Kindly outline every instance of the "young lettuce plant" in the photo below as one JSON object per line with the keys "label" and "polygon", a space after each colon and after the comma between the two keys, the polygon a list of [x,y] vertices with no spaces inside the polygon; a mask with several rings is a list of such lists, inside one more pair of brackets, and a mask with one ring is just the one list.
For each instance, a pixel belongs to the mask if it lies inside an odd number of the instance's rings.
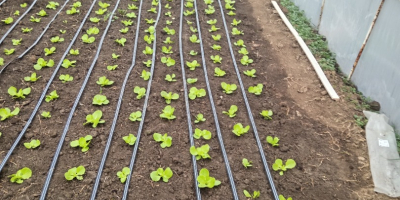
{"label": "young lettuce plant", "polygon": [[183,15],[184,14],[186,16],[193,15],[195,13],[195,9],[191,10],[193,11],[188,10],[184,11]]}
{"label": "young lettuce plant", "polygon": [[30,76],[24,77],[24,80],[27,82],[36,82],[40,77],[41,79],[41,76],[37,77],[37,75],[34,71]]}
{"label": "young lettuce plant", "polygon": [[79,10],[74,7],[73,7],[65,12],[69,15],[73,15],[80,12]]}
{"label": "young lettuce plant", "polygon": [[165,13],[165,16],[172,17],[172,13],[169,11]]}
{"label": "young lettuce plant", "polygon": [[133,122],[137,121],[141,121],[142,113],[141,111],[135,111],[137,112],[132,112],[129,117],[129,120]]}
{"label": "young lettuce plant", "polygon": [[32,140],[28,143],[24,143],[24,146],[28,149],[33,149],[39,147],[41,143],[40,140],[36,140],[34,139]]}
{"label": "young lettuce plant", "polygon": [[193,56],[199,55],[197,54],[199,53],[193,50],[191,50],[189,54]]}
{"label": "young lettuce plant", "polygon": [[207,6],[209,7],[205,9],[205,13],[208,15],[210,15],[214,13],[215,13],[215,9],[214,6],[210,5]]}
{"label": "young lettuce plant", "polygon": [[192,84],[196,83],[198,79],[196,78],[188,78],[187,81],[188,84]]}
{"label": "young lettuce plant", "polygon": [[54,60],[50,59],[49,61],[46,61],[42,58],[40,58],[36,61],[38,62],[34,65],[34,69],[36,70],[40,70],[44,67],[53,67],[54,65]]}
{"label": "young lettuce plant", "polygon": [[28,4],[27,3],[23,3],[19,5],[21,6],[19,7],[23,8],[27,7]]}
{"label": "young lettuce plant", "polygon": [[17,46],[21,44],[22,40],[22,38],[18,39],[20,40],[16,39],[12,39],[12,42],[13,46]]}
{"label": "young lettuce plant", "polygon": [[31,89],[30,87],[23,89],[21,89],[17,90],[17,88],[12,86],[8,89],[8,94],[14,99],[25,99],[25,96],[30,94],[31,93]]}
{"label": "young lettuce plant", "polygon": [[131,13],[127,13],[126,16],[128,18],[137,18],[136,14],[134,13],[136,12],[129,12]]}
{"label": "young lettuce plant", "polygon": [[186,61],[186,65],[190,68],[188,69],[193,71],[194,70],[195,70],[196,67],[200,67],[200,63],[197,62],[197,60],[193,60],[192,62]]}
{"label": "young lettuce plant", "polygon": [[237,52],[240,54],[244,55],[248,55],[249,53],[245,47],[243,47]]}
{"label": "young lettuce plant", "polygon": [[222,60],[222,59],[223,58],[218,55],[214,55],[216,56],[212,55],[211,58],[213,61],[213,63],[217,63],[221,64]]}
{"label": "young lettuce plant", "polygon": [[241,22],[241,20],[237,20],[234,18],[232,23],[230,23],[234,26],[238,26]]}
{"label": "young lettuce plant", "polygon": [[19,170],[14,174],[9,175],[8,177],[11,177],[10,182],[19,184],[23,183],[23,181],[28,179],[32,176],[32,172],[30,168],[25,167]]}
{"label": "young lettuce plant", "polygon": [[71,147],[78,147],[82,148],[81,151],[83,152],[87,152],[89,149],[89,145],[92,139],[92,136],[90,135],[86,135],[85,137],[81,137],[77,140],[71,141],[70,144]]}
{"label": "young lettuce plant", "polygon": [[78,180],[83,180],[83,175],[84,175],[86,170],[84,166],[77,166],[79,167],[74,167],[68,170],[64,175],[65,179],[69,181],[73,180],[75,178]]}
{"label": "young lettuce plant", "polygon": [[207,24],[214,25],[217,23],[217,19],[211,19],[207,21]]}
{"label": "young lettuce plant", "polygon": [[92,103],[94,105],[105,105],[109,104],[109,101],[105,95],[98,94],[94,96]]}
{"label": "young lettuce plant", "polygon": [[99,79],[96,83],[102,87],[106,86],[110,86],[111,85],[115,82],[114,81],[110,81],[110,80],[105,77],[107,76],[101,76],[103,77],[99,77]]}
{"label": "young lettuce plant", "polygon": [[227,13],[229,16],[235,16],[237,14],[235,13],[231,10],[231,11]]}
{"label": "young lettuce plant", "polygon": [[171,9],[172,8],[169,4],[168,2],[165,6],[166,9]]}
{"label": "young lettuce plant", "polygon": [[25,33],[30,33],[33,29],[34,28],[30,28],[26,27],[27,28],[21,28],[22,32]]}
{"label": "young lettuce plant", "polygon": [[76,61],[71,61],[68,59],[64,59],[62,64],[62,68],[63,67],[67,69],[70,67],[75,67]]}
{"label": "young lettuce plant", "polygon": [[229,10],[236,10],[232,4],[228,3],[226,3],[225,6],[226,9]]}
{"label": "young lettuce plant", "polygon": [[219,34],[215,35],[212,35],[213,40],[216,41],[220,41],[221,37],[221,35]]}
{"label": "young lettuce plant", "polygon": [[126,167],[125,166],[122,170],[117,172],[117,177],[120,179],[121,183],[125,183],[126,180],[128,175],[130,175],[131,171],[130,168]]}
{"label": "young lettuce plant", "polygon": [[152,48],[151,48],[148,46],[147,45],[144,51],[143,49],[143,53],[146,55],[150,55],[154,53],[153,52]]}
{"label": "young lettuce plant", "polygon": [[168,167],[164,170],[163,168],[159,168],[155,171],[151,172],[150,176],[153,181],[157,182],[162,178],[164,182],[168,182],[168,181],[173,175],[173,174],[172,170]]}
{"label": "young lettuce plant", "polygon": [[166,133],[163,135],[158,133],[154,133],[153,135],[153,139],[158,142],[161,142],[160,146],[163,148],[170,147],[172,144],[172,137],[167,135],[167,133]]}
{"label": "young lettuce plant", "polygon": [[90,28],[85,32],[89,35],[97,35],[99,33],[99,29],[96,27],[92,27]]}
{"label": "young lettuce plant", "polygon": [[108,71],[112,71],[117,69],[118,65],[108,65],[107,68]]}
{"label": "young lettuce plant", "polygon": [[3,121],[11,117],[18,115],[20,111],[20,110],[18,107],[16,108],[11,112],[12,111],[8,108],[0,108],[0,117],[1,117],[0,121]]}
{"label": "young lettuce plant", "polygon": [[175,30],[174,29],[170,29],[167,27],[163,28],[163,30],[169,35],[174,35],[175,34]]}
{"label": "young lettuce plant", "polygon": [[172,48],[172,46],[166,47],[167,46],[162,46],[162,52],[166,54],[172,54],[173,53]]}
{"label": "young lettuce plant", "polygon": [[253,195],[252,195],[246,190],[243,191],[243,192],[246,197],[248,198],[255,199],[259,197],[260,197],[260,191],[253,191]]}
{"label": "young lettuce plant", "polygon": [[203,130],[196,128],[195,131],[194,135],[192,136],[196,139],[200,139],[202,137],[207,140],[210,140],[212,136],[211,132],[205,129]]}
{"label": "young lettuce plant", "polygon": [[46,111],[43,111],[41,114],[42,117],[45,118],[51,118],[51,116],[50,112]]}
{"label": "young lettuce plant", "polygon": [[154,34],[150,34],[152,35],[145,35],[144,37],[144,41],[148,43],[146,44],[152,44],[155,38]]}
{"label": "young lettuce plant", "polygon": [[204,0],[204,1],[206,5],[210,5],[215,1],[211,0]]}
{"label": "young lettuce plant", "polygon": [[196,121],[195,119],[194,123],[198,123],[206,121],[206,118],[204,118],[203,114],[200,113],[195,116],[196,117]]}
{"label": "young lettuce plant", "polygon": [[211,29],[209,29],[209,32],[215,32],[221,29],[219,28],[217,28],[214,24],[213,26],[212,24]]}
{"label": "young lettuce plant", "polygon": [[128,4],[128,9],[131,10],[136,10],[139,8],[134,4]]}
{"label": "young lettuce plant", "polygon": [[105,14],[107,10],[107,9],[98,8],[100,9],[94,12],[97,13],[95,14],[101,15]]}
{"label": "young lettuce plant", "polygon": [[55,89],[54,91],[53,91],[48,95],[47,95],[45,100],[46,102],[50,102],[51,101],[59,98],[59,96],[56,91]]}
{"label": "young lettuce plant", "polygon": [[126,38],[122,38],[120,39],[116,39],[115,41],[122,46],[124,46],[126,41]]}
{"label": "young lettuce plant", "polygon": [[263,87],[263,84],[257,84],[257,86],[250,86],[248,89],[249,92],[254,94],[256,95],[260,95],[262,91]]}
{"label": "young lettuce plant", "polygon": [[279,200],[292,200],[292,197],[285,198],[283,195],[279,195]]}
{"label": "young lettuce plant", "polygon": [[241,60],[240,60],[242,65],[247,66],[252,63],[253,63],[253,60],[251,59],[246,55],[244,56],[243,56]]}
{"label": "young lettuce plant", "polygon": [[209,170],[205,168],[202,168],[199,173],[199,176],[197,177],[198,185],[199,188],[212,188],[221,184],[221,182],[213,177],[212,178],[209,174]]}
{"label": "young lettuce plant", "polygon": [[171,102],[171,100],[175,100],[179,99],[179,94],[170,92],[162,91],[161,94],[161,96],[165,99],[167,104],[170,104]]}
{"label": "young lettuce plant", "polygon": [[146,11],[153,13],[157,13],[157,11],[155,7],[153,7],[148,10]]}
{"label": "young lettuce plant", "polygon": [[234,125],[233,128],[232,132],[236,135],[239,136],[243,135],[249,131],[250,127],[248,124],[246,127],[242,127],[244,126],[240,123],[238,123]]}
{"label": "young lettuce plant", "polygon": [[95,41],[95,37],[91,36],[90,38],[88,34],[84,34],[81,39],[82,39],[83,42],[89,44],[93,43]]}
{"label": "young lettuce plant", "polygon": [[200,43],[200,41],[197,37],[196,35],[193,35],[189,38],[192,43]]}
{"label": "young lettuce plant", "polygon": [[167,65],[167,67],[171,67],[171,66],[175,65],[175,60],[170,57],[165,57],[165,56],[161,58],[161,62]]}
{"label": "young lettuce plant", "polygon": [[190,90],[189,94],[189,98],[192,100],[196,99],[197,98],[203,97],[207,94],[206,93],[205,89],[197,89],[196,87],[192,87]]}
{"label": "young lettuce plant", "polygon": [[90,21],[94,23],[97,23],[101,20],[99,18],[95,17],[91,18],[90,17]]}
{"label": "young lettuce plant", "polygon": [[253,166],[252,165],[252,161],[247,160],[249,159],[243,158],[242,161],[243,166],[246,168]]}
{"label": "young lettuce plant", "polygon": [[54,37],[53,37],[49,40],[53,43],[59,43],[64,41],[64,38],[58,37],[60,36],[56,36]]}
{"label": "young lettuce plant", "polygon": [[105,123],[105,120],[101,120],[102,115],[102,111],[101,110],[97,110],[92,114],[88,114],[86,117],[86,122],[82,125],[85,125],[91,123],[93,128],[96,128],[99,123]]}
{"label": "young lettuce plant", "polygon": [[36,23],[40,23],[41,19],[40,17],[37,18],[33,16],[31,16],[30,19],[30,21]]}
{"label": "young lettuce plant", "polygon": [[140,99],[146,95],[146,89],[143,87],[135,86],[134,91],[134,93],[138,94],[137,95],[137,99]]}
{"label": "young lettuce plant", "polygon": [[143,70],[141,76],[140,77],[144,79],[146,81],[150,79],[151,73],[145,70]]}
{"label": "young lettuce plant", "polygon": [[281,159],[276,159],[274,165],[273,163],[272,167],[274,171],[279,171],[279,174],[282,175],[283,175],[284,170],[285,171],[287,171],[287,169],[292,169],[296,166],[296,162],[292,159],[288,159],[284,165],[283,162]]}
{"label": "young lettuce plant", "polygon": [[266,140],[267,142],[268,143],[272,145],[273,147],[278,146],[279,146],[279,140],[281,140],[277,137],[267,136]]}
{"label": "young lettuce plant", "polygon": [[9,18],[5,18],[4,20],[0,20],[5,23],[4,24],[8,25],[12,23],[14,22],[12,21],[14,21],[12,17],[7,17]]}
{"label": "young lettuce plant", "polygon": [[238,30],[237,28],[233,28],[232,31],[232,35],[244,35],[243,31]]}
{"label": "young lettuce plant", "polygon": [[223,111],[222,113],[227,115],[231,118],[235,117],[236,115],[236,111],[237,113],[238,107],[235,105],[231,105],[229,110],[227,111]]}
{"label": "young lettuce plant", "polygon": [[123,34],[125,34],[130,30],[128,29],[130,28],[126,27],[119,30],[119,32]]}
{"label": "young lettuce plant", "polygon": [[61,74],[59,78],[60,81],[61,79],[62,83],[64,83],[68,82],[73,81],[73,77],[71,75],[67,74],[63,75],[65,74]]}
{"label": "young lettuce plant", "polygon": [[243,40],[241,39],[240,39],[236,42],[234,42],[234,45],[240,47],[246,47]]}
{"label": "young lettuce plant", "polygon": [[222,47],[220,46],[221,45],[213,44],[214,45],[210,47],[214,50],[220,51]]}
{"label": "young lettuce plant", "polygon": [[50,48],[44,48],[45,56],[48,56],[54,54],[56,50],[56,47],[52,47]]}
{"label": "young lettuce plant", "polygon": [[4,64],[4,59],[0,57],[0,66],[3,66]]}
{"label": "young lettuce plant", "polygon": [[133,145],[134,145],[137,139],[133,134],[129,134],[128,136],[125,136],[122,138],[125,142],[126,143],[132,146]]}
{"label": "young lettuce plant", "polygon": [[112,53],[112,57],[113,59],[117,59],[121,56],[114,53]]}
{"label": "young lettuce plant", "polygon": [[109,7],[111,5],[107,3],[102,3],[101,1],[98,3],[101,8],[105,8],[104,9]]}
{"label": "young lettuce plant", "polygon": [[161,119],[162,118],[171,120],[176,118],[176,116],[172,114],[174,114],[174,112],[175,108],[174,108],[169,105],[168,105],[161,111],[164,112],[160,114]]}
{"label": "young lettuce plant", "polygon": [[226,72],[218,67],[216,67],[214,71],[214,76],[219,77],[223,77],[226,73]]}
{"label": "young lettuce plant", "polygon": [[48,4],[46,6],[46,8],[56,10],[56,9],[59,5],[59,3],[52,1],[48,2]]}
{"label": "young lettuce plant", "polygon": [[166,81],[171,82],[175,82],[176,81],[175,76],[177,75],[173,74],[169,75],[171,74],[167,74],[165,78]]}
{"label": "young lettuce plant", "polygon": [[196,33],[198,32],[198,29],[191,26],[190,27],[191,32]]}
{"label": "young lettuce plant", "polygon": [[265,118],[264,119],[268,120],[272,120],[272,116],[273,114],[272,110],[264,110],[259,114],[261,115]]}
{"label": "young lettuce plant", "polygon": [[10,55],[14,53],[15,51],[15,49],[10,49],[4,48],[4,51],[5,55]]}
{"label": "young lettuce plant", "polygon": [[228,84],[224,82],[222,82],[221,85],[222,89],[224,89],[224,91],[223,92],[227,94],[231,94],[232,93],[237,89],[237,85],[235,84]]}
{"label": "young lettuce plant", "polygon": [[205,159],[209,158],[211,159],[210,155],[208,153],[210,149],[210,146],[207,144],[205,144],[200,147],[196,148],[195,146],[191,146],[190,149],[190,151],[191,155],[196,156],[196,160],[200,160],[201,158]]}
{"label": "young lettuce plant", "polygon": [[173,42],[170,37],[167,37],[165,41],[163,41],[163,43],[168,44],[173,44]]}
{"label": "young lettuce plant", "polygon": [[256,77],[255,72],[256,74],[256,70],[254,69],[249,70],[243,71],[244,74],[250,77]]}

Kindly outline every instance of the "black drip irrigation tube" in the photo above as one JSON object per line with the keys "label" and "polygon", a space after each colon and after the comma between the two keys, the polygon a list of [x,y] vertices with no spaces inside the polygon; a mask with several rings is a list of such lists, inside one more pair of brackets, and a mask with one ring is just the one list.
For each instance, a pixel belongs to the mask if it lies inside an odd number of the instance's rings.
{"label": "black drip irrigation tube", "polygon": [[18,24],[27,14],[33,7],[36,4],[37,0],[34,0],[34,1],[30,6],[15,22],[8,30],[3,36],[0,40],[0,43],[1,45],[4,40],[8,35]]}
{"label": "black drip irrigation tube", "polygon": [[79,35],[82,28],[90,14],[97,0],[94,0],[85,17],[82,21],[80,26],[76,32],[76,33],[68,47],[61,58],[59,63],[58,64],[49,80],[40,97],[38,102],[35,107],[32,113],[21,132],[20,133],[17,138],[14,142],[7,154],[4,158],[0,165],[0,172],[1,172],[6,163],[24,135],[32,122],[42,102],[45,97],[47,92],[50,87],[60,68],[64,59],[67,55],[69,51]]}
{"label": "black drip irrigation tube", "polygon": [[[150,94],[151,85],[153,78],[155,61],[156,51],[156,45],[157,37],[156,30],[154,33],[153,50],[152,61],[150,73],[151,73],[148,84],[146,93],[145,100],[143,107],[142,116],[138,130],[137,137],[132,155],[129,167],[132,174],[136,158],[138,148],[142,131],[145,119],[145,117],[147,109],[148,101]],[[122,200],[126,200],[128,197],[129,186],[130,184],[131,174],[129,177],[128,175],[125,184]],[[156,29],[157,31],[157,27],[161,13],[161,0],[158,1],[159,5],[158,15],[154,25],[155,31]]]}
{"label": "black drip irrigation tube", "polygon": [[0,76],[6,68],[12,63],[13,63],[18,59],[20,59],[25,55],[35,46],[36,46],[43,36],[46,33],[50,26],[57,17],[59,14],[70,0],[66,0],[65,2],[56,14],[52,19],[47,25],[40,35],[38,37],[34,43],[21,54],[15,59],[14,59],[6,64],[0,71]]}
{"label": "black drip irrigation tube", "polygon": [[[100,165],[98,171],[96,179],[93,187],[91,196],[90,200],[95,200],[97,193],[98,188],[100,183],[101,177],[105,164],[111,144],[113,136],[117,122],[121,106],[125,90],[126,85],[128,81],[130,75],[136,63],[137,48],[138,38],[139,38],[140,26],[141,15],[143,0],[140,0],[140,4],[139,9],[137,20],[137,26],[134,45],[132,63],[126,74],[124,81],[122,85],[117,105],[112,125],[111,126],[110,132]],[[158,18],[157,17],[157,21],[156,24],[158,22]]]}
{"label": "black drip irrigation tube", "polygon": [[218,1],[220,8],[227,39],[230,52],[237,76],[240,86],[243,97],[246,107],[249,118],[250,119],[254,134],[264,167],[271,189],[274,196],[275,200],[279,200],[279,197],[276,189],[274,183],[273,179],[271,175],[262,145],[261,141],[260,140],[255,122],[253,116],[248,100],[245,90],[237,64],[233,50],[232,46],[229,32],[227,26],[222,5],[220,0],[218,0]]}
{"label": "black drip irrigation tube", "polygon": [[213,98],[207,73],[206,60],[205,60],[203,44],[201,33],[201,27],[200,27],[198,11],[197,6],[197,0],[194,0],[195,11],[196,15],[196,22],[199,34],[200,46],[202,60],[205,79],[209,98],[212,110],[216,128],[217,134],[219,141],[224,160],[230,183],[233,194],[233,196],[234,200],[239,200],[235,184],[227,155],[224,145],[217,114]]}
{"label": "black drip irrigation tube", "polygon": [[[190,143],[191,146],[195,146],[193,138],[193,130],[191,122],[192,122],[191,117],[189,101],[187,85],[186,80],[185,70],[184,57],[182,41],[183,11],[184,4],[184,0],[181,0],[181,7],[180,20],[179,37],[179,41],[180,57],[181,63],[182,77],[184,89],[185,101],[187,119],[188,123],[188,127]],[[201,196],[200,189],[198,186],[197,177],[198,177],[196,156],[192,155],[192,159],[194,176],[195,187],[196,189],[197,200],[201,200]]]}
{"label": "black drip irrigation tube", "polygon": [[99,47],[98,45],[97,51],[92,63],[87,72],[87,74],[82,85],[71,110],[65,126],[56,151],[53,157],[53,160],[50,167],[41,195],[40,200],[45,200],[49,185],[54,171],[57,163],[58,158],[62,148],[67,132],[68,132],[71,121],[74,115],[74,113],[79,103],[79,101],[85,89],[91,74],[93,70],[99,56],[103,43],[105,37],[106,37],[109,28],[111,25],[112,20],[113,22],[113,17],[112,17],[117,9],[120,2],[120,0],[118,0],[113,10],[110,15],[107,26],[105,29],[103,34],[99,42]]}

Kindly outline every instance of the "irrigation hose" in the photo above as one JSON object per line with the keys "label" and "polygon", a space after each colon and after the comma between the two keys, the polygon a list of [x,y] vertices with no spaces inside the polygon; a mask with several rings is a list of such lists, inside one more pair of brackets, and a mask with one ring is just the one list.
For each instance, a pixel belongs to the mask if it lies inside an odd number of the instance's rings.
{"label": "irrigation hose", "polygon": [[[88,70],[85,79],[77,96],[71,110],[65,126],[56,151],[53,157],[53,160],[46,179],[41,195],[40,200],[45,200],[49,185],[60,153],[67,133],[69,129],[70,124],[73,117],[76,109],[79,103],[79,101],[85,89],[91,74],[98,59],[103,43],[104,39],[106,36],[108,32],[109,27],[111,26],[111,22],[113,21],[113,17],[112,17],[117,9],[120,2],[120,0],[118,0],[113,10],[110,15],[107,26],[106,27],[102,36],[99,42],[99,45],[97,49],[96,54],[91,65]],[[97,0],[93,1],[96,2]]]}
{"label": "irrigation hose", "polygon": [[[195,146],[193,136],[193,130],[191,122],[192,122],[191,117],[189,101],[187,85],[186,80],[186,74],[185,70],[184,57],[182,41],[183,11],[184,4],[184,0],[181,0],[181,9],[180,18],[179,39],[179,43],[180,57],[181,63],[182,77],[184,89],[185,101],[187,119],[188,123],[188,127],[190,143],[191,146]],[[194,181],[196,190],[197,200],[201,200],[201,196],[200,189],[198,186],[197,177],[198,177],[196,156],[192,155],[193,170],[194,176]]]}
{"label": "irrigation hose", "polygon": [[[154,33],[153,50],[152,61],[150,73],[151,73],[148,83],[145,99],[144,106],[143,104],[142,116],[138,130],[137,137],[132,155],[129,167],[131,172],[133,172],[133,169],[136,158],[138,148],[144,123],[147,109],[148,101],[150,94],[151,85],[153,78],[155,61],[156,51],[156,45],[157,37],[156,30]],[[128,198],[128,194],[131,176],[127,176],[127,178],[125,184],[122,200],[126,200]],[[158,3],[159,7],[158,14],[156,21],[154,25],[155,31],[156,29],[157,31],[157,27],[161,13],[161,1],[157,1],[160,3]]]}
{"label": "irrigation hose", "polygon": [[39,41],[40,41],[43,36],[47,31],[52,23],[57,17],[59,14],[70,0],[66,0],[65,2],[56,14],[52,19],[47,25],[45,28],[32,45],[28,48],[21,54],[15,59],[14,59],[5,65],[0,71],[0,76],[2,73],[10,64],[15,62],[16,60],[20,59],[27,53],[35,46],[36,46]]}
{"label": "irrigation hose", "polygon": [[49,80],[40,97],[38,102],[35,107],[32,113],[21,132],[19,134],[17,138],[14,142],[10,149],[7,153],[0,165],[0,173],[13,152],[20,141],[22,139],[33,120],[42,102],[45,97],[47,92],[49,89],[61,66],[63,61],[69,52],[69,51],[76,40],[88,17],[89,17],[90,13],[94,6],[97,1],[98,0],[94,0],[85,17],[82,21],[80,25],[68,47],[61,58],[59,63],[58,64]]}
{"label": "irrigation hose", "polygon": [[253,116],[248,100],[245,90],[237,64],[233,50],[230,37],[230,34],[227,27],[226,20],[224,14],[223,8],[221,2],[221,0],[218,0],[218,1],[220,8],[223,21],[224,27],[226,34],[229,48],[232,59],[240,86],[243,97],[246,107],[249,118],[250,119],[254,134],[262,160],[267,177],[270,184],[271,189],[274,196],[275,200],[279,200],[279,197],[275,187],[274,182],[269,169],[268,164],[266,160],[265,154],[263,150],[262,144],[260,140],[255,122]]}
{"label": "irrigation hose", "polygon": [[140,29],[140,25],[142,6],[143,0],[141,0],[140,3],[137,22],[137,26],[134,45],[132,63],[126,74],[124,81],[122,85],[117,105],[114,117],[107,142],[103,155],[98,171],[94,186],[93,187],[92,191],[91,200],[95,200],[100,182],[100,180],[102,173],[108,154],[111,144],[113,136],[117,122],[125,90],[126,85],[128,81],[130,75],[136,63],[137,47]]}
{"label": "irrigation hose", "polygon": [[8,0],[2,0],[4,1],[0,2],[0,6],[7,1]]}
{"label": "irrigation hose", "polygon": [[194,0],[195,11],[196,15],[196,22],[198,30],[200,43],[202,60],[204,73],[209,99],[210,101],[213,114],[218,137],[225,164],[229,179],[234,199],[239,200],[235,184],[227,155],[224,145],[217,114],[215,106],[209,81],[208,77],[204,50],[203,45],[201,30],[197,6],[197,0]]}
{"label": "irrigation hose", "polygon": [[8,30],[3,36],[0,40],[0,43],[1,45],[4,40],[8,35],[18,24],[27,14],[33,7],[36,4],[37,0],[34,0],[34,1],[30,6],[15,22]]}

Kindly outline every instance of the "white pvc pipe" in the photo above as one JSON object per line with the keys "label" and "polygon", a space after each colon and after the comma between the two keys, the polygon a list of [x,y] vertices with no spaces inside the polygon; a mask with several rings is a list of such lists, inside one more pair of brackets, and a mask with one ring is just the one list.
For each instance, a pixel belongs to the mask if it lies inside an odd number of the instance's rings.
{"label": "white pvc pipe", "polygon": [[286,25],[294,36],[303,50],[312,65],[323,85],[330,96],[333,100],[339,100],[339,97],[335,91],[324,73],[319,64],[304,41],[298,33],[291,24],[280,8],[276,1],[271,1],[273,5]]}

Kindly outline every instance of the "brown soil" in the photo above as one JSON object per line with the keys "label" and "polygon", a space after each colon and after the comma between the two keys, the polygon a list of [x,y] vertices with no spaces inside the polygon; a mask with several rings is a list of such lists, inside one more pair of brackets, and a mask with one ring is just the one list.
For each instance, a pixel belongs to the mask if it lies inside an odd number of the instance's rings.
{"label": "brown soil", "polygon": [[[247,93],[270,169],[275,159],[295,159],[298,165],[281,176],[276,171],[271,171],[279,194],[296,199],[389,199],[382,195],[375,194],[369,169],[367,149],[363,130],[355,125],[352,115],[361,113],[347,99],[358,99],[355,95],[342,92],[343,84],[339,75],[334,72],[327,72],[328,77],[341,97],[340,101],[336,102],[329,99],[301,49],[269,3],[254,0],[236,1],[237,16],[225,16],[230,29],[233,18],[243,20],[237,29],[245,31],[243,36],[231,36],[232,43],[243,38],[254,63],[245,68],[240,63],[239,47],[233,46],[240,71],[256,68],[257,78],[250,78],[241,73],[245,88],[261,83],[265,86],[260,96]],[[129,199],[195,199],[195,193],[186,114],[179,49],[179,33],[180,1],[169,2],[162,0],[162,12],[157,31],[157,44],[155,68],[147,112],[130,185]],[[135,19],[127,34],[122,34],[118,31],[125,26],[119,22],[125,18],[116,13],[117,18],[110,27],[98,59],[71,123],[47,195],[47,199],[89,199],[98,168],[107,140],[123,80],[132,62],[133,49],[137,23]],[[51,162],[72,105],[96,53],[98,43],[107,23],[102,19],[98,25],[86,21],[79,38],[91,27],[96,26],[101,30],[93,44],[84,44],[78,39],[72,48],[81,50],[79,56],[67,55],[67,59],[78,61],[75,68],[61,68],[48,91],[56,90],[61,98],[49,103],[44,102],[23,139],[0,174],[0,199],[38,199]],[[239,123],[250,125],[240,88],[231,95],[224,94],[219,83],[223,82],[239,84],[231,60],[218,2],[214,2],[216,13],[206,16],[204,1],[198,0],[198,6],[207,70],[221,131],[233,176],[240,199],[245,199],[242,190],[261,190],[261,199],[272,199],[272,193],[265,174],[252,129],[240,138],[231,133],[233,125]],[[22,78],[35,71],[32,67],[38,58],[53,59],[57,64],[70,42],[92,1],[82,1],[81,14],[70,16],[62,12],[37,46],[22,59],[12,64],[0,77],[0,107],[20,107],[22,112],[16,117],[0,122],[0,131],[4,134],[0,139],[0,160],[3,158],[29,117],[54,69],[46,67],[36,73],[43,77],[34,83],[25,83]],[[97,199],[121,199],[124,187],[115,174],[130,163],[133,147],[126,144],[121,138],[130,133],[136,135],[140,123],[128,121],[130,113],[143,109],[144,98],[138,100],[133,90],[134,86],[147,87],[147,82],[140,77],[142,70],[151,71],[142,62],[152,58],[141,53],[146,46],[153,47],[142,40],[149,26],[144,19],[156,19],[157,14],[147,12],[151,7],[151,1],[144,1],[143,6],[136,60],[136,64],[129,78],[107,161],[102,176]],[[202,199],[232,199],[232,193],[218,139],[210,102],[207,96],[190,101],[190,110],[193,122],[197,113],[202,113],[207,120],[198,124],[192,123],[193,128],[207,129],[212,132],[211,140],[195,140],[196,147],[206,144],[211,146],[210,155],[212,159],[197,161],[198,169],[206,167],[222,184],[214,189],[201,189]],[[23,38],[23,43],[12,57],[2,56],[8,63],[32,43],[41,32],[39,26],[29,21],[29,14],[15,29],[0,48],[11,48],[11,38]],[[189,56],[190,49],[200,52],[200,46],[190,42],[189,37],[193,34],[185,20],[195,22],[195,15],[184,16],[183,35],[184,61],[196,60],[201,63],[201,55]],[[161,91],[178,93],[181,97],[171,103],[175,110],[176,120],[160,119],[159,115],[166,104],[160,95]],[[108,97],[110,104],[103,106],[92,106],[92,98],[101,91],[96,82],[100,76],[106,76],[115,83],[102,89],[102,93]],[[33,176],[20,185],[10,183],[7,176],[26,166],[32,169]],[[160,167],[171,167],[174,173],[169,183],[151,181],[149,174]],[[185,66],[186,78],[198,78],[198,82],[187,86],[206,89],[203,66],[191,71]],[[95,128],[83,125],[86,115],[101,109],[106,123]],[[65,181],[64,174],[68,169],[81,165],[87,167],[83,181]],[[19,88],[32,87],[32,93],[24,100],[12,100],[6,91],[11,85]],[[89,134],[93,136],[89,152],[83,153],[77,148],[70,148],[69,142]],[[174,143],[170,148],[163,149],[152,138],[155,132],[171,135]],[[43,144],[37,149],[27,151],[22,143],[39,138]],[[280,148],[273,148],[264,141],[268,135],[280,137]],[[15,12],[21,2],[8,0],[0,9]],[[257,113],[270,108],[274,113],[273,120],[267,122]],[[230,105],[238,105],[238,113],[234,119],[221,113],[229,109]],[[160,62],[162,56],[169,56],[176,60],[174,67],[168,67]],[[175,29],[175,35],[166,35],[162,29],[167,19],[174,22],[167,27]],[[214,33],[209,32],[210,25],[205,22],[210,19],[217,19],[217,27],[222,29]],[[74,81],[63,84],[58,79],[59,75],[68,73],[74,77]],[[58,49],[54,55],[44,57],[43,48],[54,46]],[[57,11],[46,9],[49,14],[39,25],[44,27]],[[224,77],[214,77],[214,67],[219,67],[227,72]],[[134,4],[139,7],[139,2],[122,0],[118,8],[127,9],[128,4]],[[50,38],[57,35],[64,37],[65,42],[54,44],[49,42]],[[221,55],[223,64],[214,64],[210,59],[210,55]],[[253,167],[246,169],[241,164],[243,157],[253,161]],[[45,8],[47,1],[39,1],[32,14]],[[161,50],[162,46],[172,46],[173,54],[165,55]],[[30,25],[35,29],[29,34],[21,34],[20,29]],[[176,74],[176,82],[164,81],[166,74]],[[40,118],[41,111],[50,111],[53,116],[49,119]],[[117,45],[114,40],[123,37],[127,39],[124,47]],[[219,42],[212,40],[211,34],[221,34],[222,38]],[[108,71],[105,66],[119,64],[116,71]],[[221,52],[209,48],[214,44],[222,45]],[[170,45],[161,43],[169,36],[174,43]],[[111,59],[112,52],[121,55],[120,60]],[[99,16],[93,12],[100,9],[97,4],[89,17]],[[109,12],[114,8],[115,2],[110,2]],[[167,2],[171,5],[171,10],[163,8]],[[173,12],[171,18],[163,14],[169,11]],[[66,34],[60,35],[59,29],[67,30]],[[6,26],[0,25],[2,35]]]}

